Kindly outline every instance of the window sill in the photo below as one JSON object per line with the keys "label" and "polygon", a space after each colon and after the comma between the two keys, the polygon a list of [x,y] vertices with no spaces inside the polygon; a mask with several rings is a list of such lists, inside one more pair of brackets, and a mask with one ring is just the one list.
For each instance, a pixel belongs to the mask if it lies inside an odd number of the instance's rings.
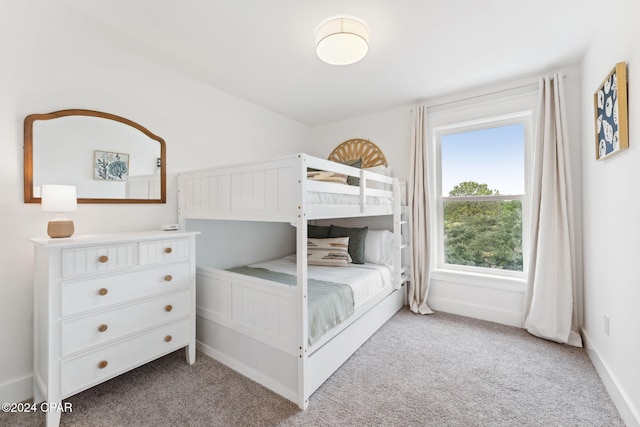
{"label": "window sill", "polygon": [[520,277],[510,277],[501,275],[485,274],[474,272],[461,271],[448,269],[434,269],[431,273],[431,279],[446,282],[504,290],[522,293],[526,291],[526,279],[524,276]]}

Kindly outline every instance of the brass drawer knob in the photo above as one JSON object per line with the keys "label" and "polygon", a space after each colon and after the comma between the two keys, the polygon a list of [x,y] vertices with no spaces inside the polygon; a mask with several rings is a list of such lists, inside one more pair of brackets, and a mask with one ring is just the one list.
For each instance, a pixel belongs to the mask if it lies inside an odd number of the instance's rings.
{"label": "brass drawer knob", "polygon": [[99,369],[103,369],[107,367],[108,366],[108,362],[105,360],[103,360],[99,362],[98,367]]}
{"label": "brass drawer knob", "polygon": [[167,254],[173,253],[172,252],[172,248],[170,247],[166,247],[168,248],[165,248],[164,252]]}
{"label": "brass drawer knob", "polygon": [[100,263],[104,263],[108,262],[109,258],[108,256],[104,255],[103,255],[99,257],[98,260]]}
{"label": "brass drawer knob", "polygon": [[164,280],[168,282],[171,281],[173,279],[172,275],[166,275],[164,279],[166,279]]}
{"label": "brass drawer knob", "polygon": [[108,289],[106,288],[101,288],[100,290],[99,288],[98,294],[102,296],[107,295],[108,291]]}
{"label": "brass drawer knob", "polygon": [[170,342],[172,340],[172,336],[171,335],[167,335],[164,340],[166,341],[164,342]]}
{"label": "brass drawer knob", "polygon": [[108,325],[106,324],[101,324],[98,328],[98,329],[100,332],[104,332],[108,329]]}
{"label": "brass drawer knob", "polygon": [[168,304],[170,305],[166,305],[165,307],[165,311],[170,312],[171,312],[173,308],[172,305]]}

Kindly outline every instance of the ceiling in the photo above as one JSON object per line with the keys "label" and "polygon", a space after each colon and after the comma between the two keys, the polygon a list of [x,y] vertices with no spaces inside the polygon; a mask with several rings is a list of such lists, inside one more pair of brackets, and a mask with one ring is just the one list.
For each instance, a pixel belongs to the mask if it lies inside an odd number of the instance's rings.
{"label": "ceiling", "polygon": [[[102,29],[101,33],[122,48],[179,71],[219,89],[311,126],[316,126],[385,110],[458,91],[555,70],[578,62],[604,16],[599,0],[251,0],[61,0],[73,11]],[[370,29],[370,52],[361,62],[346,66],[332,66],[319,61],[314,52],[315,30],[321,22],[336,16],[351,16],[363,20]]]}

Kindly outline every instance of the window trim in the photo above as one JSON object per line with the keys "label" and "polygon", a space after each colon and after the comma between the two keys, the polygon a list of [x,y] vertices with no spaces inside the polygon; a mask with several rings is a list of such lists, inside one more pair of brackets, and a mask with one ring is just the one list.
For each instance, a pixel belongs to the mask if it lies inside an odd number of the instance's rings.
{"label": "window trim", "polygon": [[[433,128],[433,142],[435,149],[435,193],[436,199],[435,214],[435,227],[437,231],[434,235],[436,251],[434,271],[476,275],[485,277],[494,276],[507,278],[522,279],[526,278],[528,267],[530,177],[531,169],[529,160],[533,141],[533,125],[534,109],[526,109],[521,111],[442,125]],[[519,124],[524,125],[524,180],[525,190],[524,194],[512,195],[474,196],[442,196],[442,157],[441,140],[443,136],[459,133],[512,125]],[[522,204],[522,229],[523,271],[504,270],[444,263],[444,204],[445,200],[466,201],[473,201],[520,200]]]}

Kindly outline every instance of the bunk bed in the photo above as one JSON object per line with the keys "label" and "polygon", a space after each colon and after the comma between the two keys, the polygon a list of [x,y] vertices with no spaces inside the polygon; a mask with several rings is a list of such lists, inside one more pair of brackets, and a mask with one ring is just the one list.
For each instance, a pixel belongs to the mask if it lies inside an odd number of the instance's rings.
{"label": "bunk bed", "polygon": [[[386,164],[384,157],[373,143],[362,139],[354,145],[352,139],[338,146],[327,160],[304,154],[178,174],[179,223],[182,229],[192,229],[190,220],[220,220],[287,223],[295,227],[295,255],[263,263],[231,269],[213,268],[200,261],[197,267],[197,341],[199,350],[297,404],[302,410],[308,406],[310,395],[404,304],[407,267],[402,267],[402,251],[407,245],[402,240],[403,223],[399,180],[373,171],[367,167]],[[319,267],[307,265],[309,226],[319,219],[356,218],[368,216],[391,216],[393,229],[391,265],[378,268],[378,275],[386,278],[376,291],[359,301],[345,319],[319,336],[313,336],[310,325],[308,301],[314,293],[309,284],[319,279],[316,270],[332,269],[335,274],[346,272],[347,267]],[[271,274],[292,273],[293,283],[283,284],[270,276],[266,278],[247,275],[246,269],[267,269]],[[346,176],[351,185],[312,179],[318,176],[310,171],[322,171],[322,176]],[[364,158],[363,169],[336,162],[348,160],[344,156]],[[349,266],[371,273],[371,264]]]}

